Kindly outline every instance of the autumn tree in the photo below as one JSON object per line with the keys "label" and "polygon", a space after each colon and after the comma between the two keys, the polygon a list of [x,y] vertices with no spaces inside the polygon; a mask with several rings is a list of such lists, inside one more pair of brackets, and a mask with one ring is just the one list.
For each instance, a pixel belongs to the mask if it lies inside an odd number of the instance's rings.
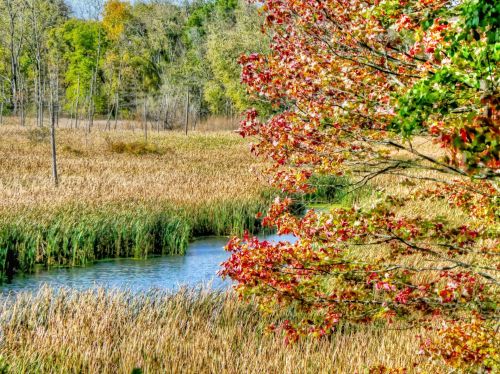
{"label": "autumn tree", "polygon": [[[258,31],[261,20],[254,6],[243,5],[235,0],[204,0],[180,3],[169,0],[158,0],[146,2],[132,2],[124,0],[94,0],[74,3],[71,11],[63,0],[0,0],[0,83],[3,113],[21,118],[21,124],[32,115],[41,126],[47,111],[52,77],[57,79],[57,106],[63,114],[71,117],[70,125],[78,127],[81,120],[85,118],[87,132],[91,129],[95,115],[107,117],[106,128],[110,129],[112,117],[116,129],[119,118],[132,119],[156,123],[156,128],[170,129],[183,123],[188,116],[194,125],[198,119],[211,115],[231,115],[248,103],[248,97],[239,84],[239,67],[236,61],[239,54],[261,49],[265,36]],[[57,57],[58,64],[50,66]]]}
{"label": "autumn tree", "polygon": [[[441,342],[473,341],[464,347],[423,342],[423,350],[461,368],[498,369],[496,307],[498,302],[500,174],[499,65],[499,10],[494,1],[398,1],[274,0],[264,2],[265,29],[272,38],[269,54],[252,54],[241,57],[242,79],[255,99],[267,100],[277,113],[267,120],[250,110],[241,126],[242,136],[258,138],[252,150],[274,163],[269,170],[273,185],[289,196],[277,198],[264,219],[264,224],[276,228],[279,234],[292,234],[296,240],[273,243],[248,236],[231,240],[227,247],[232,254],[220,273],[237,282],[236,289],[243,297],[255,297],[266,311],[289,306],[295,316],[277,326],[292,341],[304,335],[322,336],[331,334],[339,325],[367,323],[396,323],[431,327],[437,317],[446,324]],[[374,186],[370,202],[346,207],[334,206],[326,211],[310,210],[299,218],[290,211],[295,197],[315,190],[311,179],[319,175],[340,176],[351,181],[341,186],[350,194],[376,180],[387,187],[398,185],[407,193],[397,193]]]}

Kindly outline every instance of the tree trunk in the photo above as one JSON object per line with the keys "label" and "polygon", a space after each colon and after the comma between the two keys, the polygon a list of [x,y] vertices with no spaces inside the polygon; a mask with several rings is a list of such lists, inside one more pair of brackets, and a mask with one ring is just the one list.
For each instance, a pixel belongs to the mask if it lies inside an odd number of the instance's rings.
{"label": "tree trunk", "polygon": [[115,131],[117,128],[119,117],[119,93],[117,92],[115,96],[115,111],[114,126]]}
{"label": "tree trunk", "polygon": [[23,128],[26,124],[25,109],[24,103],[25,105],[24,92],[24,83],[22,78],[20,76],[18,91],[18,100],[20,112],[20,123]]}
{"label": "tree trunk", "polygon": [[164,109],[163,114],[164,114],[163,119],[163,130],[167,130],[168,126],[168,118],[169,112],[167,95],[164,95],[163,105]]}
{"label": "tree trunk", "polygon": [[54,184],[57,188],[59,184],[57,166],[56,144],[55,133],[55,110],[56,112],[54,97],[53,99],[53,94],[52,92],[51,99],[51,142],[52,164],[52,172]]}
{"label": "tree trunk", "polygon": [[74,117],[74,103],[71,104],[70,115],[70,128],[73,129]]}
{"label": "tree trunk", "polygon": [[115,121],[114,128],[116,131],[119,118],[119,111],[120,109],[119,104],[120,104],[119,100],[119,96],[121,87],[122,75],[122,63],[123,59],[121,57],[120,61],[120,65],[118,75],[118,85],[117,90],[115,96]]}
{"label": "tree trunk", "polygon": [[94,107],[93,100],[93,85],[94,81],[92,80],[91,82],[90,89],[88,97],[88,105],[87,120],[86,133],[90,135],[92,124],[93,126],[93,105]]}
{"label": "tree trunk", "polygon": [[109,103],[108,106],[108,114],[106,123],[105,128],[105,130],[110,131],[111,127],[111,117],[113,113],[114,107],[114,105],[110,107]]}
{"label": "tree trunk", "polygon": [[19,73],[17,57],[18,53],[16,49],[15,43],[16,25],[15,21],[16,17],[12,8],[11,1],[6,3],[9,16],[9,32],[10,40],[9,47],[12,79],[11,80],[12,99],[13,111],[14,116],[18,115],[18,105],[19,95],[18,91],[19,79]]}
{"label": "tree trunk", "polygon": [[2,82],[0,98],[1,99],[0,106],[0,125],[3,125],[3,112],[4,108],[5,90],[5,86],[3,80]]}
{"label": "tree trunk", "polygon": [[44,82],[42,86],[42,80],[41,63],[39,53],[37,50],[37,64],[36,62],[37,70],[37,82],[36,80],[37,91],[36,96],[37,94],[37,125],[40,127],[44,126],[43,125],[43,94],[45,82]]}
{"label": "tree trunk", "polygon": [[78,75],[77,87],[77,91],[75,107],[75,128],[78,129],[79,115],[79,106],[80,88],[80,76]]}
{"label": "tree trunk", "polygon": [[188,135],[189,117],[189,113],[190,97],[190,93],[189,88],[188,86],[187,91],[186,105],[185,112],[185,133],[186,137]]}
{"label": "tree trunk", "polygon": [[59,127],[60,107],[59,88],[59,68],[57,65],[56,74],[56,85],[55,98],[56,112],[56,116],[55,120],[56,124],[56,127]]}
{"label": "tree trunk", "polygon": [[89,134],[93,123],[95,107],[94,102],[94,92],[97,92],[97,77],[98,73],[100,56],[101,52],[101,34],[99,29],[98,34],[98,42],[97,46],[96,65],[94,71],[93,69],[93,74],[91,84],[89,103],[89,105],[88,127],[87,128]]}
{"label": "tree trunk", "polygon": [[145,96],[143,103],[143,112],[144,130],[145,141],[147,144],[148,140],[148,132],[147,113],[147,105],[146,98]]}

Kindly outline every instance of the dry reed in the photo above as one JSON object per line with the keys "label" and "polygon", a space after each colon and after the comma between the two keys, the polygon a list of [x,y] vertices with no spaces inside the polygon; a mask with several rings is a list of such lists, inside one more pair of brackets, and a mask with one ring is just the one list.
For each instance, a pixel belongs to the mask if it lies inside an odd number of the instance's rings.
{"label": "dry reed", "polygon": [[261,165],[250,154],[247,142],[232,133],[193,133],[186,137],[179,133],[151,133],[146,143],[141,132],[121,131],[104,132],[96,130],[89,135],[81,131],[60,128],[57,135],[58,159],[61,179],[58,187],[54,186],[50,178],[51,158],[46,133],[41,129],[1,126],[0,132],[0,273],[12,273],[18,270],[30,271],[37,262],[47,266],[64,265],[81,265],[98,258],[117,256],[145,256],[151,253],[183,253],[190,238],[199,235],[226,235],[259,228],[255,214],[265,208],[268,200],[267,188],[252,169]]}
{"label": "dry reed", "polygon": [[[203,291],[183,290],[174,294],[153,290],[145,294],[133,294],[121,291],[99,290],[79,291],[65,290],[58,292],[45,288],[34,294],[22,294],[4,301],[0,309],[0,327],[2,334],[0,349],[4,367],[10,372],[42,372],[131,373],[134,368],[146,373],[363,373],[378,365],[394,368],[412,368],[414,364],[420,364],[414,372],[445,372],[443,368],[425,361],[417,355],[418,341],[415,336],[423,331],[416,330],[378,329],[373,327],[347,328],[340,330],[328,340],[304,340],[295,345],[285,346],[281,336],[266,334],[266,329],[271,320],[270,316],[264,316],[251,304],[243,304],[231,293],[216,293]],[[287,311],[278,317],[285,318]]]}

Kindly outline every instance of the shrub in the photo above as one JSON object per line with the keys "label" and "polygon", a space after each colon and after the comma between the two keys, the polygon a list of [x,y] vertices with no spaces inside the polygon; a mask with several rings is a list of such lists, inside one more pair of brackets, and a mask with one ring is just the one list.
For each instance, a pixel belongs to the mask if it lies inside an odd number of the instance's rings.
{"label": "shrub", "polygon": [[167,150],[162,150],[156,145],[152,143],[141,141],[123,142],[125,141],[114,141],[106,137],[106,142],[108,150],[114,153],[123,154],[139,155],[154,154],[160,155],[165,153]]}
{"label": "shrub", "polygon": [[36,127],[38,128],[29,129],[26,134],[27,139],[32,143],[36,144],[41,143],[45,143],[49,141],[50,133],[50,129],[47,127]]}

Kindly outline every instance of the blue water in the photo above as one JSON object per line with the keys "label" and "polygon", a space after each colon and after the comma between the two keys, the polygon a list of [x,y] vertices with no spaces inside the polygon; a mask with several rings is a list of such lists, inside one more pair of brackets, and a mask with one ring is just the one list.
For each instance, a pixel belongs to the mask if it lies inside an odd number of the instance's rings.
{"label": "blue water", "polygon": [[[224,281],[217,276],[221,263],[227,259],[230,255],[222,248],[227,244],[228,238],[212,237],[197,240],[191,243],[185,256],[172,256],[156,257],[145,259],[116,259],[100,261],[86,267],[72,268],[59,268],[48,270],[41,270],[29,275],[17,275],[11,281],[0,286],[0,292],[4,293],[24,291],[35,291],[44,285],[55,288],[66,287],[78,289],[86,289],[100,287],[131,290],[139,292],[149,290],[153,288],[175,290],[182,286],[196,287],[201,286],[208,286],[214,289],[223,289],[230,286],[230,281]],[[271,236],[266,240],[290,240],[291,238]]]}

